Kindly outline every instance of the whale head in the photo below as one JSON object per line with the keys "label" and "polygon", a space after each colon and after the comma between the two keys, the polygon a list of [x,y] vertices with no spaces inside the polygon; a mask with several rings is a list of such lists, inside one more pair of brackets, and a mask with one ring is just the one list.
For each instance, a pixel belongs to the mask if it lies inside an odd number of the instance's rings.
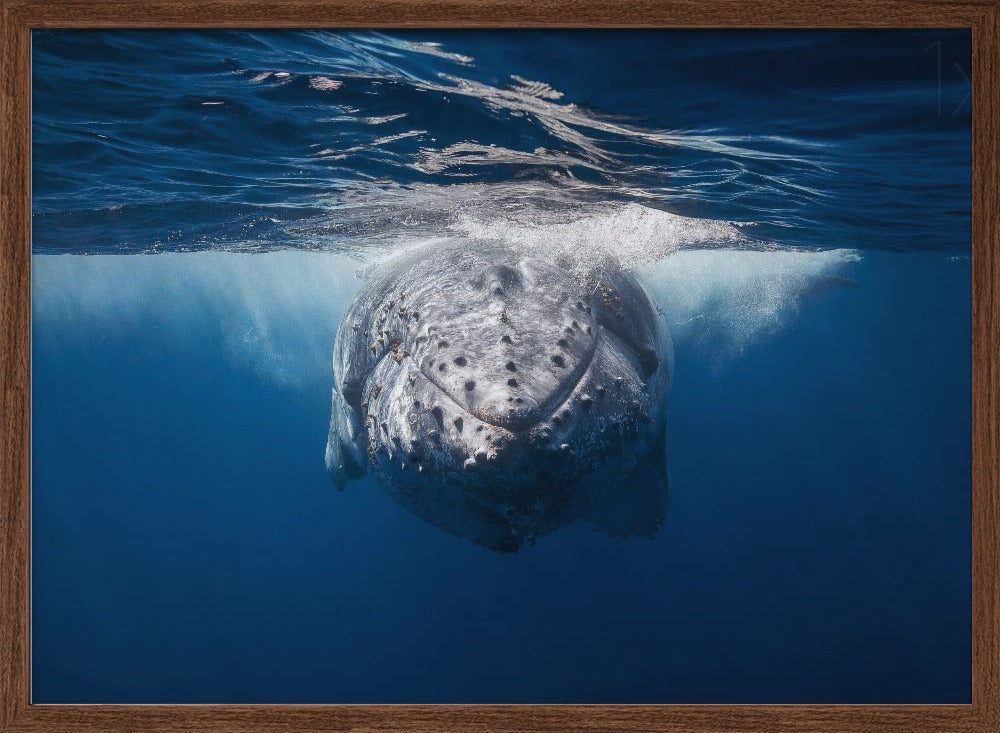
{"label": "whale head", "polygon": [[498,549],[511,549],[582,515],[593,520],[594,505],[608,502],[597,496],[648,461],[661,442],[672,355],[668,337],[650,300],[635,278],[609,259],[583,277],[558,262],[493,246],[421,249],[383,265],[352,306],[341,325],[335,350],[334,410],[327,453],[328,467],[338,484],[373,468],[392,497],[435,524]]}

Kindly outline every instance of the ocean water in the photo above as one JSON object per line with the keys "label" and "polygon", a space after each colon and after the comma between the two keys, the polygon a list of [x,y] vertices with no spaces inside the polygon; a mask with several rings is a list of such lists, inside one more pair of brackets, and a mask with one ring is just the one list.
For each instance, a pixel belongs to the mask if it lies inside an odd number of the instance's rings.
{"label": "ocean water", "polygon": [[[962,31],[183,32],[55,30],[33,35],[32,698],[34,703],[615,703],[966,703],[970,701],[970,35]],[[434,528],[392,502],[369,478],[336,493],[323,466],[335,330],[368,264],[412,243],[456,238],[569,255],[583,264],[611,251],[646,282],[674,335],[676,362],[668,413],[669,512],[656,538],[612,539],[580,521],[510,555],[492,552]]]}

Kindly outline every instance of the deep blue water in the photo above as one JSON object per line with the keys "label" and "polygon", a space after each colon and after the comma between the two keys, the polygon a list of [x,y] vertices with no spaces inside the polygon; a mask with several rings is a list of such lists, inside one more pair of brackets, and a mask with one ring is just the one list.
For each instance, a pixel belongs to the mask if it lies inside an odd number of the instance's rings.
{"label": "deep blue water", "polygon": [[[368,702],[961,703],[970,701],[970,36],[965,31],[413,32],[409,33],[36,31],[33,54],[33,702]],[[511,555],[499,555],[437,530],[393,503],[368,479],[335,493],[323,466],[331,381],[329,355],[339,317],[361,284],[354,270],[391,248],[434,237],[503,239],[515,247],[575,250],[582,259],[610,248],[647,281],[674,333],[677,360],[669,407],[670,511],[656,539],[611,539],[579,522]]]}

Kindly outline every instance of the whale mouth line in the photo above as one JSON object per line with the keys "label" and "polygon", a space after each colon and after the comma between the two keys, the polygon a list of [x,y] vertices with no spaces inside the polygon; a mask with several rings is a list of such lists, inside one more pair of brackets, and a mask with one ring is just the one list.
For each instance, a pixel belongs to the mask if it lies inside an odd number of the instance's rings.
{"label": "whale mouth line", "polygon": [[514,432],[519,432],[527,430],[550,418],[573,392],[591,367],[598,348],[605,336],[604,330],[596,322],[594,326],[596,333],[584,358],[579,361],[561,383],[558,389],[554,391],[543,401],[536,401],[537,407],[530,421],[525,422],[479,408],[471,410],[454,397],[447,388],[438,381],[434,374],[429,372],[421,365],[420,372],[435,388],[440,393],[447,396],[449,400],[466,413],[485,423]]}

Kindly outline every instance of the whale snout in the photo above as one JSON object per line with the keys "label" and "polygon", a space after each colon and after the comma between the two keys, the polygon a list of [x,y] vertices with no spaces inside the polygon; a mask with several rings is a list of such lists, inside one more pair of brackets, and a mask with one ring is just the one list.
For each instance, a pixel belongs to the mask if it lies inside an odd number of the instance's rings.
{"label": "whale snout", "polygon": [[[466,481],[451,474],[475,472],[477,492],[488,483],[538,485],[549,474],[572,478],[630,440],[656,418],[662,408],[649,397],[660,392],[650,381],[667,379],[647,341],[631,337],[623,297],[607,289],[575,293],[572,284],[548,267],[522,262],[492,264],[451,281],[451,287],[426,292],[420,304],[420,318],[405,359],[381,359],[371,380],[379,386],[368,410],[373,421],[372,456],[388,472],[414,467],[424,477],[450,475],[449,481]],[[631,312],[644,314],[645,297],[637,293],[631,297]],[[456,290],[463,293],[456,306]]]}

